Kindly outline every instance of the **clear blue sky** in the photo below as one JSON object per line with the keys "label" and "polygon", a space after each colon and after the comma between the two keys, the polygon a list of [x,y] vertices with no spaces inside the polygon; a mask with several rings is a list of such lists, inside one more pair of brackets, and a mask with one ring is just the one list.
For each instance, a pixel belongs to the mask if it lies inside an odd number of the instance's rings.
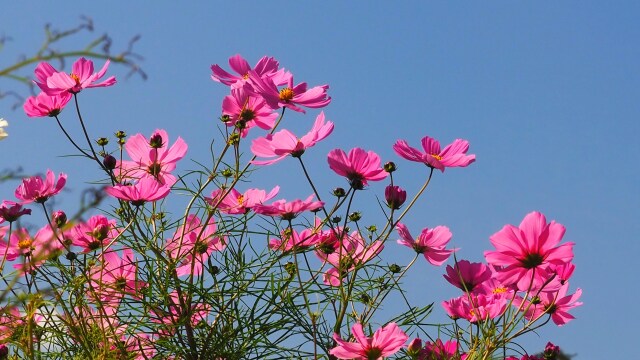
{"label": "clear blue sky", "polygon": [[[447,143],[457,137],[468,139],[478,161],[467,169],[451,169],[437,176],[423,201],[406,222],[414,232],[441,224],[451,227],[460,257],[478,261],[489,246],[488,237],[507,223],[518,224],[527,212],[538,210],[568,227],[565,239],[575,242],[576,269],[571,288],[582,287],[584,305],[572,312],[578,319],[561,328],[550,325],[522,340],[527,349],[535,352],[550,339],[580,359],[601,359],[637,353],[638,287],[634,284],[639,265],[640,167],[639,121],[640,117],[640,4],[632,1],[601,2],[591,1],[534,2],[497,1],[468,3],[436,1],[371,2],[359,1],[290,2],[276,1],[182,2],[108,2],[69,1],[52,3],[14,2],[0,13],[0,33],[13,37],[0,54],[0,67],[13,63],[20,53],[29,52],[41,44],[43,24],[49,22],[60,29],[78,24],[80,14],[94,18],[97,33],[107,32],[114,38],[114,50],[122,49],[132,35],[143,36],[134,49],[146,58],[141,64],[150,78],[124,80],[125,69],[116,67],[109,71],[121,80],[116,87],[83,93],[83,108],[95,138],[122,129],[148,135],[156,128],[166,128],[173,140],[179,134],[190,144],[189,159],[206,160],[210,137],[215,135],[222,98],[228,89],[209,80],[211,63],[225,64],[229,56],[240,52],[253,63],[264,54],[274,56],[301,81],[314,85],[329,83],[333,103],[324,111],[337,124],[333,135],[306,156],[318,165],[312,170],[324,192],[344,182],[329,171],[324,159],[328,150],[358,146],[378,152],[386,160],[395,160],[401,167],[397,182],[414,192],[427,175],[423,167],[397,159],[390,146],[400,137],[415,145],[427,133]],[[1,168],[23,166],[28,173],[48,168],[69,173],[69,188],[82,189],[94,169],[85,161],[55,157],[73,152],[50,119],[29,119],[20,111],[11,111],[8,101],[0,101],[0,115],[10,121],[9,138],[0,142]],[[437,303],[456,294],[441,278],[442,269],[421,265],[410,280],[416,291],[414,298]],[[287,185],[286,197],[309,195],[310,189],[282,176],[293,164],[284,163],[258,173],[262,186]],[[317,112],[311,110],[307,116],[290,117],[291,127],[300,131],[309,128]],[[4,183],[0,195],[8,198],[16,185]],[[410,254],[393,250],[399,264]],[[370,188],[372,195],[383,190],[380,184]],[[0,89],[14,85],[2,79]],[[76,121],[68,112],[62,121]],[[179,169],[191,167],[185,161]],[[71,199],[60,205],[72,206]]]}

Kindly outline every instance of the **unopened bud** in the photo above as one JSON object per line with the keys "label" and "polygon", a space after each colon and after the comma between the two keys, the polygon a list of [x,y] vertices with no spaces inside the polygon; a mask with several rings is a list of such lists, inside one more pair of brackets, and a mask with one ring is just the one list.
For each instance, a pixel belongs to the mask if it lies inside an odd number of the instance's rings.
{"label": "unopened bud", "polygon": [[344,197],[346,193],[345,194],[345,189],[341,188],[342,187],[338,187],[333,190],[333,195],[339,198],[342,197]]}
{"label": "unopened bud", "polygon": [[394,263],[394,264],[389,265],[389,268],[390,272],[395,273],[400,273],[402,269],[401,268],[400,266]]}
{"label": "unopened bud", "polygon": [[119,131],[118,131],[114,134],[118,139],[122,139],[126,137],[127,136],[125,132],[121,130]]}
{"label": "unopened bud", "polygon": [[394,210],[399,209],[403,205],[406,200],[406,191],[398,186],[392,186],[390,185],[385,188],[385,198],[388,207]]}
{"label": "unopened bud", "polygon": [[163,146],[163,140],[160,134],[156,133],[152,135],[149,141],[149,145],[153,148],[155,149],[162,148]]}
{"label": "unopened bud", "polygon": [[111,170],[115,169],[117,162],[116,158],[111,155],[106,155],[103,159],[103,165],[104,165],[106,169]]}
{"label": "unopened bud", "polygon": [[67,222],[67,216],[65,212],[60,210],[56,211],[52,214],[52,219],[53,223],[55,223],[58,228],[62,228]]}
{"label": "unopened bud", "polygon": [[330,220],[334,223],[336,223],[336,224],[341,222],[342,218],[340,216],[336,216],[334,217]]}
{"label": "unopened bud", "polygon": [[360,212],[354,212],[350,214],[349,215],[349,220],[353,222],[356,222],[360,220],[362,216]]}
{"label": "unopened bud", "polygon": [[96,141],[99,146],[104,146],[108,145],[109,140],[107,138],[103,137],[100,138],[96,140]]}
{"label": "unopened bud", "polygon": [[231,117],[227,114],[223,114],[220,118],[221,121],[225,123],[229,122],[230,120],[231,122]]}
{"label": "unopened bud", "polygon": [[384,164],[383,168],[387,173],[391,173],[397,170],[396,165],[394,162],[388,162]]}

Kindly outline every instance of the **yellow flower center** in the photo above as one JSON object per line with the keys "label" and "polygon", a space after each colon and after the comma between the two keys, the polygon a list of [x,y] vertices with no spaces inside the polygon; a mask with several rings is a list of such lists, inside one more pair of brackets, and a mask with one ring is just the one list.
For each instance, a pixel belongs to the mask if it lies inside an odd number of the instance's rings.
{"label": "yellow flower center", "polygon": [[23,250],[26,250],[31,249],[32,243],[33,245],[33,240],[28,238],[21,240],[18,243],[18,247]]}
{"label": "yellow flower center", "polygon": [[244,204],[244,197],[243,195],[239,195],[237,199],[238,205],[243,206]]}
{"label": "yellow flower center", "polygon": [[246,80],[249,79],[249,75],[248,73],[244,73],[246,74],[242,75],[242,79]]}
{"label": "yellow flower center", "polygon": [[279,96],[280,100],[285,101],[290,101],[294,97],[294,93],[292,89],[287,87],[282,89],[279,92]]}
{"label": "yellow flower center", "polygon": [[431,154],[432,157],[439,161],[443,160],[441,159],[443,158],[439,155],[435,154]]}
{"label": "yellow flower center", "polygon": [[492,290],[493,295],[494,294],[497,294],[504,293],[508,290],[504,287],[499,287]]}
{"label": "yellow flower center", "polygon": [[71,73],[70,76],[76,83],[76,85],[80,85],[80,80],[79,76],[73,73]]}

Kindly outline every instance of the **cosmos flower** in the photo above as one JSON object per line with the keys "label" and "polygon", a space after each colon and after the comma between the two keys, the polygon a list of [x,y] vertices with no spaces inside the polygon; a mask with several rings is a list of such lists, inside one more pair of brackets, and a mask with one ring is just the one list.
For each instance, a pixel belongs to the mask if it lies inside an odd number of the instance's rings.
{"label": "cosmos flower", "polygon": [[360,148],[354,148],[350,150],[348,156],[342,149],[334,149],[328,155],[328,162],[331,169],[339,175],[346,177],[352,188],[362,190],[364,186],[368,185],[368,181],[379,181],[387,177],[388,175],[381,166],[381,161],[379,156],[372,151],[366,151]]}
{"label": "cosmos flower", "polygon": [[440,142],[426,135],[421,141],[424,152],[412,147],[404,140],[398,140],[393,146],[394,151],[400,156],[410,161],[421,162],[432,168],[438,169],[444,172],[445,167],[465,167],[475,161],[475,155],[466,155],[469,148],[469,144],[467,140],[458,139],[441,150]]}
{"label": "cosmos flower", "polygon": [[393,355],[401,349],[409,337],[393,322],[377,330],[372,337],[366,337],[364,333],[362,324],[358,323],[354,324],[352,328],[352,334],[357,342],[348,342],[342,339],[339,334],[334,334],[334,339],[338,346],[330,350],[330,354],[340,359],[371,360],[376,360]]}

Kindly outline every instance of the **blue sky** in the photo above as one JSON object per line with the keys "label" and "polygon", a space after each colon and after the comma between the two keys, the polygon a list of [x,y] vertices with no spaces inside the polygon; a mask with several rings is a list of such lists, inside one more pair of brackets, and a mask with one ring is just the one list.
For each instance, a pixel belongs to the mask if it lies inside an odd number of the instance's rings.
{"label": "blue sky", "polygon": [[[109,71],[121,80],[116,87],[82,93],[82,104],[92,135],[107,136],[119,129],[148,135],[156,128],[166,128],[172,139],[180,135],[190,144],[189,159],[207,160],[210,138],[216,135],[221,101],[228,89],[210,80],[210,64],[226,65],[228,57],[239,52],[253,63],[263,55],[274,56],[301,81],[314,85],[329,84],[333,102],[324,112],[337,125],[333,134],[305,157],[316,164],[311,170],[326,193],[335,186],[344,186],[343,180],[328,171],[325,154],[336,146],[347,150],[359,145],[401,165],[396,181],[415,193],[427,174],[423,167],[397,159],[390,146],[399,138],[416,145],[425,134],[447,143],[458,137],[468,139],[478,162],[465,169],[451,169],[436,176],[429,191],[406,221],[415,234],[422,228],[444,224],[452,229],[459,257],[479,261],[490,246],[488,237],[507,223],[518,224],[529,211],[538,210],[567,227],[566,240],[575,242],[576,271],[571,288],[582,287],[584,305],[572,312],[578,319],[559,329],[551,325],[521,340],[528,350],[541,349],[549,339],[584,360],[635,353],[638,316],[635,310],[640,291],[633,280],[638,271],[640,196],[639,136],[640,102],[640,47],[639,4],[631,1],[608,3],[591,1],[535,2],[492,1],[472,4],[457,2],[295,2],[273,1],[185,2],[155,1],[152,9],[144,2],[97,3],[81,1],[59,3],[16,2],[0,14],[0,33],[12,37],[0,54],[0,68],[14,62],[21,53],[30,53],[41,44],[44,23],[60,28],[75,26],[82,14],[94,19],[97,34],[108,32],[117,51],[136,33],[142,36],[134,50],[145,57],[141,64],[149,79],[132,78],[124,81],[125,68],[114,66]],[[48,168],[69,173],[69,188],[82,189],[95,169],[83,160],[59,157],[73,152],[50,119],[28,119],[21,111],[11,111],[9,101],[0,101],[0,116],[10,120],[9,137],[0,143],[1,168],[24,167],[27,172],[43,172]],[[421,265],[410,280],[416,289],[415,298],[437,303],[456,294],[442,280],[443,269]],[[257,172],[261,187],[286,186],[285,197],[304,197],[311,192],[302,182],[282,175],[298,169],[290,161]],[[308,130],[318,111],[311,111],[305,116],[291,116],[289,127],[300,132]],[[0,187],[2,198],[10,198],[15,184],[3,183]],[[382,192],[383,184],[369,188],[370,198]],[[398,262],[411,255],[397,249]],[[1,90],[15,85],[2,79]],[[62,121],[75,122],[70,112]],[[186,170],[192,165],[185,162],[178,169]],[[73,206],[71,198],[60,205]]]}

